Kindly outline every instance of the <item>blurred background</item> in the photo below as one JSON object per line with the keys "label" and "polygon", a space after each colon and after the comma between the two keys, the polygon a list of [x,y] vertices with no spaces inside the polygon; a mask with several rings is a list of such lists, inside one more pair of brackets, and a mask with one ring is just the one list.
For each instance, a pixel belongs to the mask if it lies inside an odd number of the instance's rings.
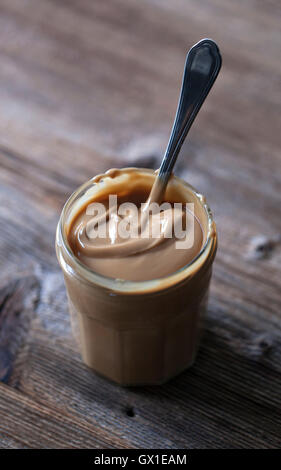
{"label": "blurred background", "polygon": [[[0,380],[46,406],[103,424],[103,428],[112,432],[122,425],[126,431],[123,437],[128,445],[175,446],[275,446],[280,428],[280,414],[275,407],[280,389],[281,220],[280,123],[281,99],[281,17],[279,0],[106,0],[0,0],[0,251],[2,298],[12,299],[6,314],[5,340],[0,331]],[[164,389],[158,389],[159,403],[153,395],[120,390],[92,374],[81,363],[71,337],[63,281],[54,252],[55,227],[64,202],[78,186],[96,174],[113,167],[131,166],[158,167],[167,143],[176,108],[186,53],[191,46],[205,36],[218,42],[223,58],[222,71],[195,122],[178,159],[175,172],[205,194],[218,223],[219,248],[215,265],[204,341],[195,367]],[[50,434],[43,435],[45,443],[62,445],[64,437],[53,442]],[[139,416],[133,425],[124,409]],[[191,435],[188,430],[197,421],[198,433]],[[18,444],[6,436],[5,445],[14,447]],[[184,406],[177,392],[180,387],[186,400]],[[26,429],[18,423],[16,432],[24,434]],[[154,423],[146,410],[153,406]],[[250,397],[252,408],[248,406],[245,397]],[[34,445],[40,445],[40,439],[34,437]],[[84,442],[93,442],[87,435]],[[20,395],[13,398],[21,403]]]}

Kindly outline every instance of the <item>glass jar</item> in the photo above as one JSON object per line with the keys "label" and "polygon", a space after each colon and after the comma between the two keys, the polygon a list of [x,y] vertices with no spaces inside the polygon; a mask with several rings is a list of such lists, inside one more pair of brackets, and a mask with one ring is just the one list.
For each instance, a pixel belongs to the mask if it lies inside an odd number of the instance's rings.
{"label": "glass jar", "polygon": [[[103,276],[95,272],[83,264],[74,256],[67,239],[67,228],[72,220],[75,208],[79,202],[87,200],[87,196],[96,183],[94,178],[77,189],[71,196],[63,208],[57,228],[56,239],[56,249],[58,260],[63,271],[67,292],[73,332],[81,351],[84,362],[98,373],[122,385],[130,386],[156,384],[161,384],[192,365],[196,356],[200,335],[202,320],[206,307],[213,262],[215,257],[217,242],[216,228],[213,217],[204,197],[180,178],[172,177],[182,195],[183,202],[193,202],[195,214],[200,221],[203,231],[203,245],[201,251],[192,262],[170,275],[162,278],[145,281],[124,281]],[[155,175],[152,169],[132,169],[150,179],[152,185]],[[124,168],[120,171],[125,173],[128,169]]]}

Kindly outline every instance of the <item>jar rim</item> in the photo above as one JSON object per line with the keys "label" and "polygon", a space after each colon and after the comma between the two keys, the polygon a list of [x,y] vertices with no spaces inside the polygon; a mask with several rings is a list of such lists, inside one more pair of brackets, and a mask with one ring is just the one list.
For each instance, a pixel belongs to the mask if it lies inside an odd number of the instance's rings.
{"label": "jar rim", "polygon": [[[216,227],[211,210],[206,201],[206,198],[192,186],[182,179],[173,175],[173,178],[188,189],[195,197],[203,209],[207,217],[207,227],[206,240],[200,251],[193,260],[169,275],[159,278],[142,281],[133,281],[113,278],[100,274],[84,264],[74,255],[69,244],[64,230],[63,229],[67,212],[70,208],[71,204],[81,196],[93,183],[95,179],[107,175],[107,173],[95,176],[77,188],[68,199],[63,207],[57,227],[56,236],[56,246],[57,256],[62,268],[69,271],[69,267],[61,252],[62,247],[67,257],[71,262],[75,269],[71,268],[71,275],[77,274],[87,281],[98,285],[113,292],[124,293],[128,294],[147,293],[154,291],[161,291],[179,283],[184,279],[194,274],[204,263],[208,259],[209,255],[215,252],[216,246]],[[126,167],[119,170],[130,171],[138,171],[152,173],[156,173],[152,169],[132,167]]]}

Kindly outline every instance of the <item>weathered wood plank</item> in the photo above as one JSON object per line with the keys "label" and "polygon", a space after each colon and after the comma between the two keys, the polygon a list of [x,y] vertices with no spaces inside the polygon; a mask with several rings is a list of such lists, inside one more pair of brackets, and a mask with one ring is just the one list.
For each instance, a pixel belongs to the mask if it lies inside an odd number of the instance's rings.
{"label": "weathered wood plank", "polygon": [[23,448],[109,448],[113,445],[120,447],[126,447],[122,442],[122,438],[115,436],[113,432],[109,434],[95,423],[84,422],[73,414],[61,413],[54,408],[50,409],[37,403],[29,398],[14,390],[0,383],[0,411],[1,415],[0,426],[0,439],[4,442],[10,440],[17,443],[16,447]]}
{"label": "weathered wood plank", "polygon": [[14,279],[5,285],[0,287],[0,381],[7,382],[13,369],[13,363],[20,348],[25,342],[25,338],[28,334],[29,327],[35,310],[35,306],[38,300],[38,296],[39,284],[35,276],[27,276],[29,277],[18,278]]}

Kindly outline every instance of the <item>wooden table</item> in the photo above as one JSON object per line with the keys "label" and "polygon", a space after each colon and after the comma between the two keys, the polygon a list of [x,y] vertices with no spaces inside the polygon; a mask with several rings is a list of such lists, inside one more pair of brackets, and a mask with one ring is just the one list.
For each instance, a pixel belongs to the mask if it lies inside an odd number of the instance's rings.
{"label": "wooden table", "polygon": [[[0,187],[1,195],[0,218],[0,447],[5,448],[271,448],[280,446],[281,426],[281,255],[280,92],[280,1],[232,0],[108,0],[104,2],[88,0],[0,0]],[[113,166],[133,166],[157,167],[166,144],[176,105],[186,51],[193,43],[206,36],[213,37],[220,46],[224,61],[223,70],[192,130],[177,164],[177,172],[206,195],[215,215],[219,232],[219,248],[215,265],[203,341],[195,366],[164,386],[124,389],[97,376],[83,364],[71,334],[63,280],[54,252],[55,229],[63,203],[76,187],[94,175]]]}

